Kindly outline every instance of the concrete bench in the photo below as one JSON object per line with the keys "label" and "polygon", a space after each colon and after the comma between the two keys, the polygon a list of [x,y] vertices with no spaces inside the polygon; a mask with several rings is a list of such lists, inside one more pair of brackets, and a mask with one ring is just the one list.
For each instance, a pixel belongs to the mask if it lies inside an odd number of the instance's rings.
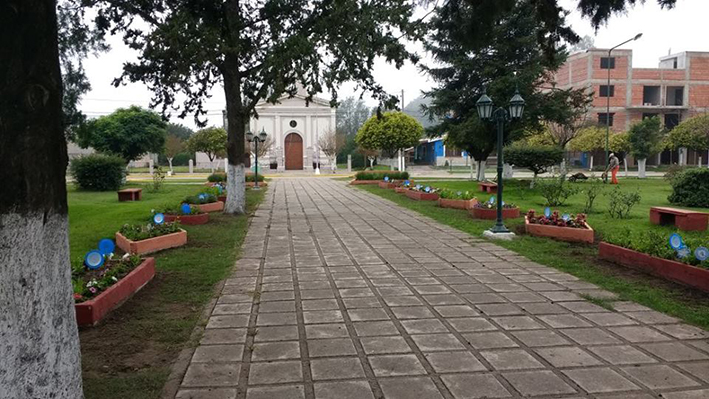
{"label": "concrete bench", "polygon": [[675,225],[678,229],[686,231],[702,231],[706,230],[709,223],[709,213],[698,212],[666,207],[651,207],[650,212],[650,220],[653,224],[662,225]]}
{"label": "concrete bench", "polygon": [[132,188],[128,189],[118,190],[118,200],[122,202],[125,201],[137,201],[141,200],[142,193],[142,189],[138,188]]}
{"label": "concrete bench", "polygon": [[478,184],[480,191],[493,194],[493,193],[497,193],[497,185],[496,183],[484,182],[479,182]]}

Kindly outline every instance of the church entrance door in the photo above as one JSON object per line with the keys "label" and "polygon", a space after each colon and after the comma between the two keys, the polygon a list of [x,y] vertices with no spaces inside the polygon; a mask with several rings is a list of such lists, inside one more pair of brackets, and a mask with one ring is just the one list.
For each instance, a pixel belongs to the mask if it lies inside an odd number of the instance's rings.
{"label": "church entrance door", "polygon": [[285,148],[285,170],[303,170],[303,142],[301,136],[296,133],[291,133],[286,136],[284,148]]}

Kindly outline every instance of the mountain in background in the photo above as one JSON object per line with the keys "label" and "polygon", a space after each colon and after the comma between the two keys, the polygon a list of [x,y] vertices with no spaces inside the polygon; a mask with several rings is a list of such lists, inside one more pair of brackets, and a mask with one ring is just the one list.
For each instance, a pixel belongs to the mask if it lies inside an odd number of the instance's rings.
{"label": "mountain in background", "polygon": [[431,100],[422,96],[419,96],[413,100],[404,107],[403,112],[410,116],[414,117],[425,128],[438,124],[438,121],[434,119],[433,121],[428,118],[421,110],[421,105],[429,105]]}

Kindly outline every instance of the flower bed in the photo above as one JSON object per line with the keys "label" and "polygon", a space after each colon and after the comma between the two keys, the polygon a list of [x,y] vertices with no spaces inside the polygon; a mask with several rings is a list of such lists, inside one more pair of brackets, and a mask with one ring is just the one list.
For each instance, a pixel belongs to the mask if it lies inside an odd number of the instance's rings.
{"label": "flower bed", "polygon": [[208,223],[209,219],[209,213],[198,213],[196,214],[165,214],[165,222],[170,223],[175,222],[179,222],[185,225],[200,225]]}
{"label": "flower bed", "polygon": [[[100,271],[102,280],[98,281],[87,289],[101,287],[101,281],[107,280],[112,283],[103,290],[96,289],[97,292],[90,297],[75,292],[75,309],[78,326],[90,326],[94,325],[106,316],[109,312],[118,307],[150,281],[155,276],[155,263],[154,258],[146,258],[141,261],[136,262],[132,260],[121,271],[121,264],[117,267],[109,264]],[[86,281],[81,278],[81,282]],[[137,263],[137,266],[132,264]]]}
{"label": "flower bed", "polygon": [[447,208],[461,209],[466,210],[470,209],[478,203],[477,198],[470,191],[455,191],[448,189],[440,190],[438,204],[440,207]]}
{"label": "flower bed", "polygon": [[672,260],[660,258],[630,249],[604,242],[599,243],[599,257],[606,260],[631,268],[639,270],[679,283],[700,289],[701,291],[709,292],[709,269],[702,268]]}
{"label": "flower bed", "polygon": [[377,183],[387,177],[392,180],[405,180],[409,178],[408,172],[388,171],[363,171],[355,174],[355,181],[375,181],[377,185]]}
{"label": "flower bed", "polygon": [[360,180],[354,179],[356,180],[352,180],[348,183],[351,185],[375,185],[379,184],[380,180]]}
{"label": "flower bed", "polygon": [[400,183],[398,183],[391,181],[379,181],[378,186],[383,189],[394,189],[400,185]]}
{"label": "flower bed", "polygon": [[534,210],[530,210],[525,217],[525,231],[531,235],[543,237],[548,237],[571,242],[577,242],[594,243],[594,230],[586,223],[586,216],[583,214],[559,216],[557,211],[553,212],[549,217],[536,215]]}
{"label": "flower bed", "polygon": [[189,196],[185,198],[183,202],[192,205],[196,205],[201,212],[213,212],[220,211],[224,209],[224,202],[218,201],[217,197],[218,193],[218,188],[212,188],[209,190],[216,190],[214,191],[203,192],[197,195]]}
{"label": "flower bed", "polygon": [[398,186],[394,188],[394,189],[396,193],[402,194],[409,190],[409,187],[405,186]]}
{"label": "flower bed", "polygon": [[187,232],[179,227],[179,223],[165,223],[161,225],[124,225],[120,232],[116,232],[116,245],[126,253],[135,254],[144,254],[181,246],[186,244],[187,240]]}
{"label": "flower bed", "polygon": [[[488,202],[482,203],[479,202],[469,209],[469,212],[472,217],[477,219],[496,220],[497,216],[497,204]],[[503,200],[502,219],[518,218],[520,215],[520,211],[517,206],[509,204],[504,204]]]}
{"label": "flower bed", "polygon": [[415,185],[417,186],[411,187],[406,191],[405,190],[405,195],[409,198],[420,201],[437,201],[439,197],[438,189],[427,186],[423,186],[419,184]]}

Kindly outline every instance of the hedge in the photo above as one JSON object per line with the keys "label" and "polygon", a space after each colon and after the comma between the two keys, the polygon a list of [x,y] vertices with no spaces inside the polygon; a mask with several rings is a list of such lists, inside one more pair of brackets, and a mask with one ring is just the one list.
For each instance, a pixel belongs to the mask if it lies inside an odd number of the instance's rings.
{"label": "hedge", "polygon": [[81,189],[97,191],[103,191],[118,190],[124,181],[126,170],[126,163],[124,159],[117,156],[98,154],[93,154],[76,158],[71,161],[70,168],[70,173],[73,178]]}
{"label": "hedge", "polygon": [[409,172],[385,171],[364,171],[362,172],[358,172],[355,176],[355,180],[383,180],[387,176],[392,180],[403,180],[409,178]]}
{"label": "hedge", "polygon": [[690,207],[709,207],[709,169],[701,168],[695,168],[686,170],[677,175],[671,182],[673,191],[668,200],[672,203]]}

